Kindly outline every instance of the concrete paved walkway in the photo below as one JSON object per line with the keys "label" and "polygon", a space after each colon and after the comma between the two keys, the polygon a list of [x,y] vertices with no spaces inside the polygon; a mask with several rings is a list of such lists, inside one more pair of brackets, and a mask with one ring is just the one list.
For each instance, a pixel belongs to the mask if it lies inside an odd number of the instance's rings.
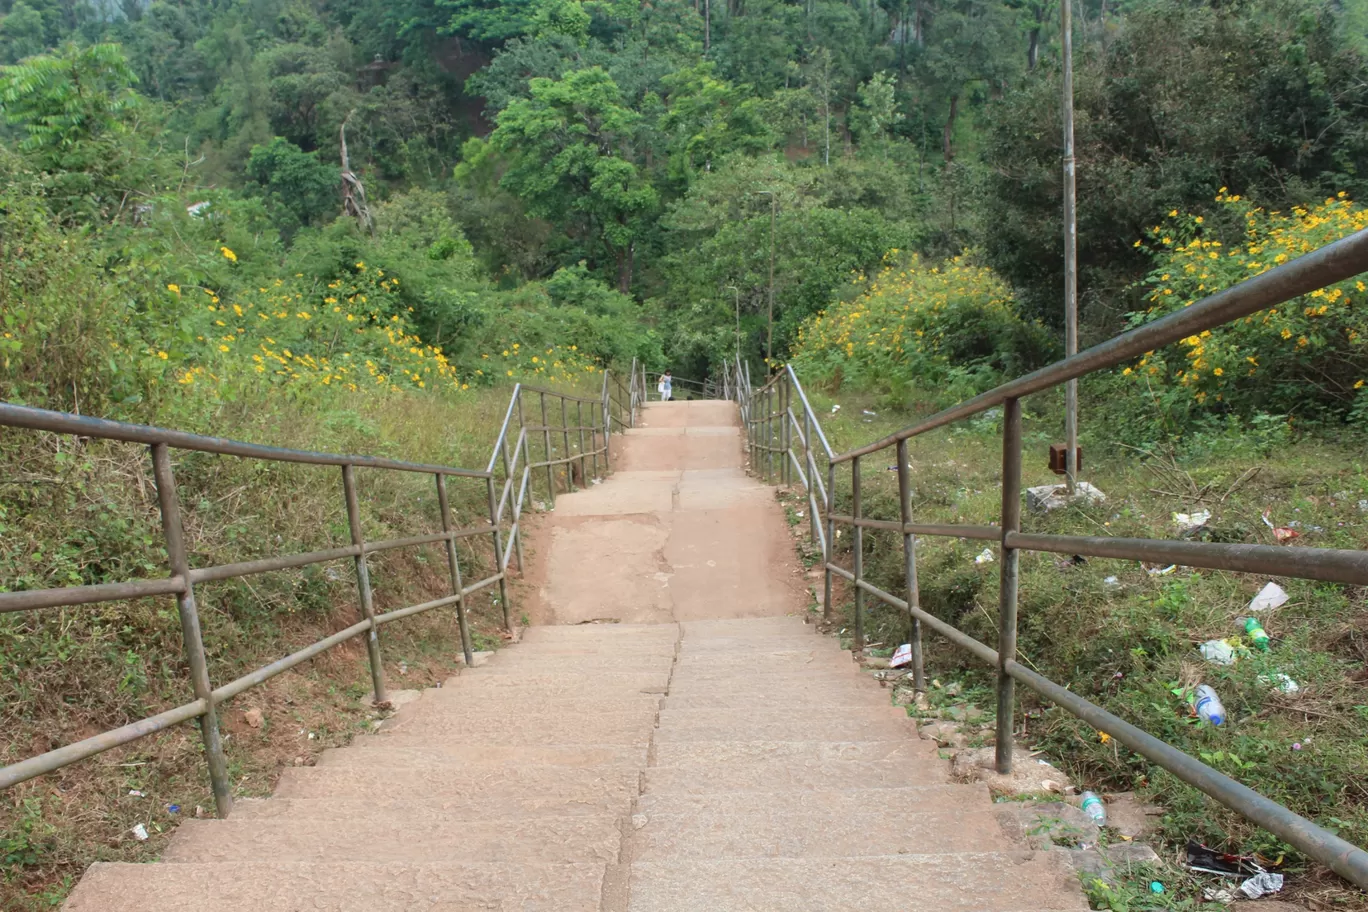
{"label": "concrete paved walkway", "polygon": [[646,404],[638,424],[615,445],[615,472],[604,484],[558,498],[550,521],[549,552],[539,620],[562,625],[609,618],[624,623],[658,623],[706,618],[780,615],[801,610],[807,595],[782,511],[776,505],[774,489],[748,476],[744,471],[745,448],[735,406],[727,401],[695,401]]}
{"label": "concrete paved walkway", "polygon": [[[740,440],[724,404],[682,403],[648,409],[648,424],[629,438],[625,468],[606,484],[557,502],[548,596],[562,621],[607,617],[647,622],[530,627],[520,642],[405,706],[379,733],[323,754],[317,767],[286,769],[273,799],[240,801],[230,820],[184,820],[161,864],[93,866],[64,908],[69,912],[749,912],[1074,912],[1087,908],[1070,868],[1057,855],[1029,851],[1006,838],[983,785],[953,784],[936,748],[836,643],[784,611],[799,607],[782,517],[770,493],[740,473]],[[599,568],[595,574],[575,570],[578,558]]]}

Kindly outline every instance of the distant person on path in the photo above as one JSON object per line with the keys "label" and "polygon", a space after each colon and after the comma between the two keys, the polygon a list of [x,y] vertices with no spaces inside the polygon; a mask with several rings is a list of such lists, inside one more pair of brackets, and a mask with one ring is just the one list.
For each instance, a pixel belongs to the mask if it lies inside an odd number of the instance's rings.
{"label": "distant person on path", "polygon": [[672,379],[670,371],[666,370],[661,376],[658,385],[658,391],[661,397],[661,402],[670,401],[672,397]]}

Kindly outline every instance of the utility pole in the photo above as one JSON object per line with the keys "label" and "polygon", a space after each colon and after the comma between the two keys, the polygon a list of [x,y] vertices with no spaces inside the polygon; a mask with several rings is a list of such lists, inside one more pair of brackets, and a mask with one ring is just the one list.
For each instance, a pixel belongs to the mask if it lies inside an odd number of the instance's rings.
{"label": "utility pole", "polygon": [[773,355],[774,303],[775,232],[777,205],[777,195],[773,190],[756,191],[756,195],[769,195],[771,203],[768,297],[768,320],[766,361],[767,373],[772,369]]}
{"label": "utility pole", "polygon": [[709,54],[710,48],[710,6],[711,0],[704,0],[705,22],[705,31],[704,54],[705,58]]}
{"label": "utility pole", "polygon": [[[1074,130],[1071,0],[1061,0],[1063,142],[1065,311],[1065,338],[1066,358],[1075,355],[1078,350],[1077,265],[1077,235]],[[1065,425],[1066,437],[1066,479],[1070,495],[1075,491],[1077,479],[1078,415],[1078,380],[1067,380]]]}
{"label": "utility pole", "polygon": [[739,343],[740,339],[739,318],[739,298],[740,290],[735,286],[730,285],[725,288],[734,292],[735,316],[735,334],[736,356],[738,363],[740,362],[740,347]]}

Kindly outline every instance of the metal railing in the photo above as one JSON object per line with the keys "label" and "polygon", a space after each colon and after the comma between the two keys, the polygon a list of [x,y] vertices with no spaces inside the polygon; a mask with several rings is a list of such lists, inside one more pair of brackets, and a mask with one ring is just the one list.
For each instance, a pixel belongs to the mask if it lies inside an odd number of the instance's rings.
{"label": "metal railing", "polygon": [[[1002,774],[1011,772],[1015,715],[1015,685],[1019,682],[1363,888],[1368,888],[1368,853],[1017,662],[1018,558],[1022,550],[1163,563],[1361,585],[1368,584],[1368,551],[1027,533],[1021,532],[1022,398],[1096,371],[1112,368],[1165,346],[1368,271],[1368,231],[1361,231],[1101,344],[1002,385],[875,442],[844,453],[833,453],[794,370],[789,366],[753,390],[743,367],[733,362],[728,367],[745,422],[752,471],[778,484],[800,484],[808,495],[812,540],[821,547],[825,571],[824,614],[831,620],[833,577],[838,576],[853,586],[855,649],[864,649],[864,599],[868,595],[907,614],[915,688],[923,691],[922,626],[926,626],[997,670],[996,769]],[[1002,500],[999,526],[915,523],[912,515],[907,440],[998,406],[1003,408]],[[997,542],[1000,548],[999,628],[996,648],[976,640],[925,610],[920,604],[916,555],[916,536],[941,536]],[[864,576],[864,529],[899,531],[903,539],[905,600],[872,585]],[[896,520],[866,517],[861,496],[862,465],[868,457],[889,448],[896,448],[900,514]],[[852,568],[835,563],[836,525],[852,528]],[[850,513],[836,513],[836,470],[850,466]]]}
{"label": "metal railing", "polygon": [[[284,449],[154,427],[110,421],[0,402],[0,426],[148,445],[170,573],[163,578],[0,593],[0,613],[175,595],[194,700],[157,714],[0,768],[1,790],[193,719],[198,718],[218,816],[227,817],[232,807],[231,785],[216,709],[231,698],[360,635],[365,636],[376,705],[388,704],[379,633],[384,624],[454,604],[466,666],[474,659],[466,608],[470,596],[497,584],[504,628],[513,627],[507,585],[509,563],[523,570],[521,519],[523,507],[544,468],[548,504],[553,506],[558,483],[570,492],[593,476],[609,468],[612,426],[632,427],[645,389],[635,361],[626,386],[615,373],[605,372],[600,397],[584,398],[522,384],[515,385],[488,463],[482,470],[413,463],[388,458]],[[206,567],[190,566],[171,456],[174,449],[274,462],[339,467],[351,543],[347,546]],[[283,570],[338,560],[354,562],[360,621],[321,640],[216,688],[210,680],[196,599],[196,584]],[[361,518],[357,467],[433,475],[441,518],[442,532],[384,541],[367,541]],[[450,592],[445,596],[376,615],[366,558],[373,553],[438,543],[445,546]],[[449,477],[485,486],[488,518],[475,526],[455,528],[446,485]],[[466,585],[456,546],[459,540],[489,534],[496,572]],[[526,421],[529,400],[538,407],[535,425]],[[559,406],[548,411],[548,398]]]}

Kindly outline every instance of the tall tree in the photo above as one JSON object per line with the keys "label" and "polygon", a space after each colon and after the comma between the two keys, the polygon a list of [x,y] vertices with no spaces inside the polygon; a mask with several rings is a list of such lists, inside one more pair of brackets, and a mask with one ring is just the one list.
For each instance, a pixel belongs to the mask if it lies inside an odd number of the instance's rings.
{"label": "tall tree", "polygon": [[570,73],[561,80],[533,79],[529,85],[530,97],[514,102],[501,113],[490,143],[510,158],[510,166],[501,179],[501,185],[525,201],[531,214],[548,220],[577,236],[592,257],[605,252],[614,264],[617,288],[624,293],[631,289],[637,241],[645,227],[643,221],[657,207],[658,193],[641,175],[635,159],[635,136],[642,118],[624,104],[620,89],[605,70],[595,67]]}

